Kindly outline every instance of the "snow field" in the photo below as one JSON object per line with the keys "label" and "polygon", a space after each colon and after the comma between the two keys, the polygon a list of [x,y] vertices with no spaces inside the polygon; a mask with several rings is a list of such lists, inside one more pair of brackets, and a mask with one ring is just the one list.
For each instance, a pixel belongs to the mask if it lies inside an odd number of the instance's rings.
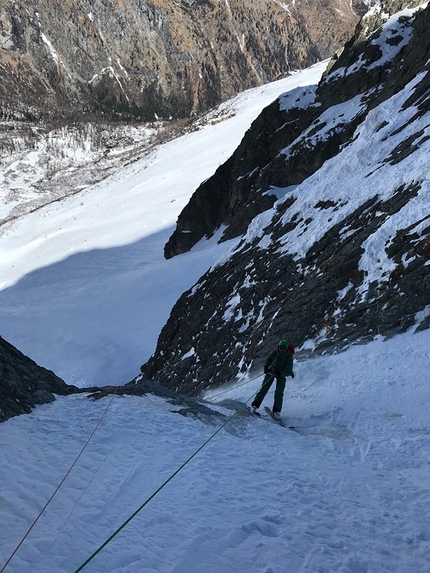
{"label": "snow field", "polygon": [[[355,347],[338,355],[316,358],[295,364],[296,378],[287,383],[283,418],[298,429],[297,433],[255,416],[238,415],[193,458],[83,570],[89,573],[148,573],[229,573],[234,570],[255,573],[364,573],[427,573],[430,556],[428,521],[430,506],[429,448],[430,430],[428,369],[430,333],[426,331]],[[156,397],[115,397],[91,443],[5,572],[64,573],[76,570],[115,530],[215,432],[221,423],[211,425],[173,413],[177,408]],[[54,403],[36,408],[32,414],[11,419],[0,426],[2,497],[0,507],[0,564],[7,559],[69,467],[102,414],[110,398],[94,402],[82,395],[60,398]],[[221,396],[245,401],[259,388],[260,378]],[[265,402],[271,405],[273,390]]]}

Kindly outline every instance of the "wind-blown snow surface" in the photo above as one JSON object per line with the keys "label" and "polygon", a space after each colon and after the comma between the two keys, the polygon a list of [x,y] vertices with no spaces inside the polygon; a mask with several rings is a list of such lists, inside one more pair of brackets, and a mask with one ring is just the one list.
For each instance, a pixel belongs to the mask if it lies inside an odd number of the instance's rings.
{"label": "wind-blown snow surface", "polygon": [[153,353],[158,335],[176,301],[222,254],[227,245],[216,246],[216,237],[210,242],[204,241],[189,253],[165,262],[163,248],[173,230],[178,216],[199,184],[233,153],[247,129],[263,108],[283,93],[299,86],[317,83],[326,66],[322,63],[309,69],[268,85],[245,92],[209,114],[199,130],[159,147],[149,156],[126,167],[115,175],[77,195],[50,205],[15,221],[0,238],[0,334],[39,364],[54,371],[68,383],[83,386],[126,383],[139,373],[139,368]]}
{"label": "wind-blown snow surface", "polygon": [[[378,340],[365,346],[356,346],[341,354],[311,359],[295,365],[296,377],[288,382],[283,414],[287,422],[295,424],[297,433],[251,415],[237,415],[173,478],[83,570],[89,573],[380,573],[428,573],[430,560],[429,516],[430,512],[430,388],[428,375],[430,331],[402,334],[388,341]],[[65,482],[7,567],[5,573],[72,573],[215,432],[222,422],[211,425],[173,413],[175,408],[158,397],[114,397],[98,430]],[[30,415],[16,417],[0,425],[0,484],[0,564],[1,568],[65,474],[108,405],[109,397],[95,402],[79,395],[59,398],[55,403],[39,407]],[[261,378],[211,399],[233,398],[246,401],[258,388]],[[272,392],[265,401],[271,406]]]}

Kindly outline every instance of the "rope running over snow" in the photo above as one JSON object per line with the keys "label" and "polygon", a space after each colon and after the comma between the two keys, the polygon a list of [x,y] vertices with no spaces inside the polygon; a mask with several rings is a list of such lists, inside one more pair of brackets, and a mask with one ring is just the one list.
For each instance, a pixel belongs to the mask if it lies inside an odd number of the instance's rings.
{"label": "rope running over snow", "polygon": [[191,461],[215,436],[239,413],[247,407],[247,403],[258,393],[256,392],[251,395],[245,403],[240,407],[204,442],[180,467],[147,499],[112,535],[79,567],[73,573],[78,573],[83,570],[86,565],[99,553],[101,552],[103,548],[107,546],[121,531],[166,485]]}
{"label": "rope running over snow", "polygon": [[109,408],[116,393],[116,390],[115,390],[102,415],[98,421],[94,429],[79,453],[70,467],[51,496],[45,504],[38,515],[29,528],[0,571],[0,573],[3,573],[10,562],[14,556],[20,548],[34,527],[65,481],[78,461],[99,427],[102,421],[106,415]]}
{"label": "rope running over snow", "polygon": [[[0,573],[3,573],[28,536],[59,490],[75,466],[88,445],[105,417],[116,394],[118,389],[117,387],[96,425],[83,447],[62,479],[29,528],[4,565],[0,570]],[[145,506],[160,490],[188,464],[206,445],[226,424],[242,410],[246,406],[242,406],[205,442],[169,479],[160,486],[157,491],[152,494],[124,524],[116,531],[112,535],[90,558],[77,569],[75,573],[77,573],[103,549]],[[247,381],[228,390],[221,392],[210,397],[212,399],[236,389],[249,383],[261,376],[260,375]],[[256,391],[247,401],[245,404],[256,394]]]}

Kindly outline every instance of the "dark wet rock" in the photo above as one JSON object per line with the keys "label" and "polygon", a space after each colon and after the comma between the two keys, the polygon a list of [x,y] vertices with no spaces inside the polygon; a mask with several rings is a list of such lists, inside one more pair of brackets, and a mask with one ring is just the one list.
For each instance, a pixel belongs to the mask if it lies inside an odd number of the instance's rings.
{"label": "dark wet rock", "polygon": [[83,388],[79,390],[82,392],[87,392],[89,393],[88,397],[97,400],[113,394],[120,396],[124,395],[143,396],[147,394],[153,394],[153,395],[168,399],[176,399],[176,394],[171,390],[155,382],[149,380],[145,380],[134,384],[129,384],[122,386],[107,386],[92,388]]}
{"label": "dark wet rock", "polygon": [[68,395],[80,390],[74,386],[68,385],[51,371],[38,365],[5,340],[0,337],[0,422],[4,421],[19,414],[30,413],[36,405],[55,401],[55,395]]}

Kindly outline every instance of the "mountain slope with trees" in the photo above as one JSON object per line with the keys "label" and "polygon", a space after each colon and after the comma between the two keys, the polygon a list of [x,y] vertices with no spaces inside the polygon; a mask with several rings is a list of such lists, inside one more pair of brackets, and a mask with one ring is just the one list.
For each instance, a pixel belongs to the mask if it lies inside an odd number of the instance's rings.
{"label": "mountain slope with trees", "polygon": [[7,119],[48,119],[74,120],[83,118],[114,119],[144,119],[188,117],[209,109],[245,89],[262,84],[331,56],[350,36],[366,5],[360,0],[351,3],[340,0],[298,2],[288,5],[270,0],[183,0],[179,2],[126,0],[120,2],[112,0],[18,0],[0,5],[0,117]]}

